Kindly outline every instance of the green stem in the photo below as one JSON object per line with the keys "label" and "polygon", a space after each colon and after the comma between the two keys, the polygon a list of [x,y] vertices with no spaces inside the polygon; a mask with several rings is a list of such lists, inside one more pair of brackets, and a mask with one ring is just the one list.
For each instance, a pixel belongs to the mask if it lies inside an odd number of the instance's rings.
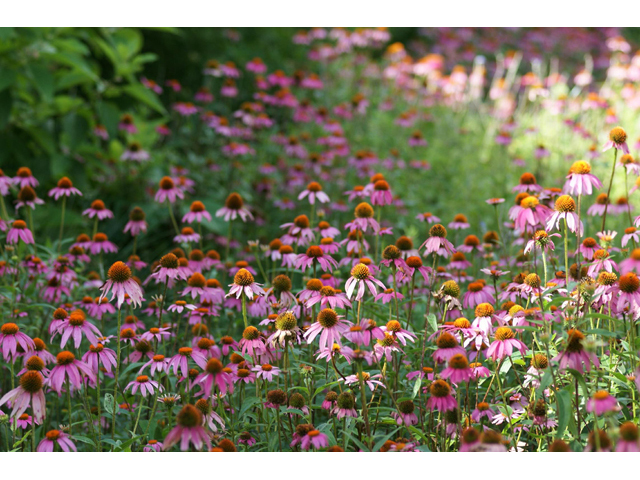
{"label": "green stem", "polygon": [[242,293],[242,310],[244,325],[245,330],[248,326],[247,316],[246,303],[246,297],[244,293]]}
{"label": "green stem", "polygon": [[232,220],[230,219],[229,221],[227,239],[225,250],[225,261],[229,261],[229,256],[231,239],[232,231]]}
{"label": "green stem", "polygon": [[132,437],[135,437],[135,433],[137,429],[137,425],[138,425],[142,409],[144,402],[144,398],[145,397],[141,398],[137,416],[132,433]]}
{"label": "green stem", "polygon": [[61,220],[59,233],[58,252],[59,254],[61,250],[61,245],[63,236],[63,232],[65,217],[66,200],[67,196],[63,196],[62,201]]}
{"label": "green stem", "polygon": [[167,199],[167,203],[171,220],[177,235],[180,235],[180,231],[177,224],[170,201],[168,200]]}
{"label": "green stem", "polygon": [[605,209],[602,222],[601,231],[604,231],[605,227],[606,219],[608,208],[610,201],[610,195],[611,189],[616,167],[617,159],[617,152],[618,152],[617,148],[614,148],[614,160],[611,174],[610,181],[607,193],[607,202],[605,205]]}
{"label": "green stem", "polygon": [[568,232],[569,234],[566,218],[564,220],[564,253],[565,271],[565,275],[568,281],[569,277],[568,260]]}
{"label": "green stem", "polygon": [[[36,452],[36,427],[35,416],[32,416],[32,452]],[[33,405],[33,394],[31,394],[31,405]]]}
{"label": "green stem", "polygon": [[112,439],[116,440],[115,439],[115,432],[116,416],[115,418],[117,403],[118,377],[119,375],[121,355],[121,341],[120,337],[121,323],[121,310],[119,307],[117,317],[117,361],[115,369],[114,380],[113,406],[112,417]]}

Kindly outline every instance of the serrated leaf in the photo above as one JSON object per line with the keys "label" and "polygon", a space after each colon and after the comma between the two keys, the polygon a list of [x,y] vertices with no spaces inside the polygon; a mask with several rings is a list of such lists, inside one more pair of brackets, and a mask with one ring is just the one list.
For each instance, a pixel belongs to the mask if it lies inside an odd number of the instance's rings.
{"label": "serrated leaf", "polygon": [[556,434],[556,439],[561,439],[569,423],[570,418],[573,414],[571,404],[571,387],[569,386],[555,393],[557,394],[559,406],[558,419],[558,424]]}
{"label": "serrated leaf", "polygon": [[123,91],[130,96],[142,102],[159,113],[163,115],[167,113],[164,107],[160,102],[158,98],[155,93],[154,93],[140,84],[135,85],[128,85],[123,87]]}
{"label": "serrated leaf", "polygon": [[435,315],[431,313],[432,314],[426,315],[425,315],[427,318],[429,324],[433,331],[434,332],[436,332],[438,329],[437,320]]}
{"label": "serrated leaf", "polygon": [[[106,412],[113,416],[114,414],[113,408],[114,402],[114,398],[112,394],[111,394],[106,393],[103,402],[103,404]],[[115,412],[116,414],[119,410],[119,406],[116,402],[116,407]]]}
{"label": "serrated leaf", "polygon": [[422,382],[422,377],[420,376],[418,376],[414,384],[411,398],[412,400],[416,398],[416,397],[419,392]]}

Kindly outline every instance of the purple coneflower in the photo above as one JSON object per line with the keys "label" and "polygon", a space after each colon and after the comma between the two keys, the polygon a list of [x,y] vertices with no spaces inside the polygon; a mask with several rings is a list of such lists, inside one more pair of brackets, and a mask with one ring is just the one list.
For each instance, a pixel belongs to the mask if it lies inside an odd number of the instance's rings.
{"label": "purple coneflower", "polygon": [[77,188],[73,187],[71,180],[67,177],[62,177],[58,182],[56,187],[50,190],[48,194],[51,198],[52,195],[56,201],[62,196],[78,195],[82,196],[82,194]]}
{"label": "purple coneflower", "polygon": [[451,394],[451,387],[445,380],[439,379],[431,383],[429,390],[431,395],[426,405],[428,409],[435,410],[442,412],[453,410],[458,407],[456,399]]}
{"label": "purple coneflower", "polygon": [[602,186],[601,182],[595,175],[591,174],[591,166],[586,162],[581,160],[573,163],[563,189],[566,194],[573,195],[591,195],[594,188],[599,190]]}
{"label": "purple coneflower", "polygon": [[132,236],[136,236],[141,233],[146,232],[147,228],[147,223],[145,220],[146,215],[142,209],[138,207],[134,207],[131,211],[129,215],[129,220],[125,226],[124,232],[130,232]]}
{"label": "purple coneflower", "polygon": [[511,328],[507,327],[499,327],[495,333],[495,340],[489,347],[486,352],[486,356],[491,358],[494,361],[501,360],[507,356],[511,356],[514,348],[518,349],[523,356],[527,350],[526,345],[519,340],[515,338],[515,334]]}
{"label": "purple coneflower", "polygon": [[234,192],[229,195],[225,201],[225,206],[216,212],[216,217],[224,216],[224,221],[235,220],[239,215],[243,222],[247,219],[253,219],[253,217],[249,210],[244,206],[244,202],[242,198],[239,194]]}
{"label": "purple coneflower", "polygon": [[75,445],[67,434],[58,430],[50,430],[40,442],[37,447],[37,452],[54,452],[55,445],[57,444],[63,452],[69,452],[70,450],[77,451],[77,449]]}
{"label": "purple coneflower", "polygon": [[131,394],[136,394],[139,389],[143,397],[146,397],[147,393],[153,396],[156,391],[161,392],[164,388],[157,382],[149,379],[149,377],[145,375],[138,375],[135,380],[131,382],[125,387],[124,391],[131,390]]}
{"label": "purple coneflower", "polygon": [[42,388],[44,384],[44,378],[39,371],[29,370],[21,376],[18,387],[6,393],[0,400],[0,406],[10,401],[12,408],[11,416],[15,418],[23,414],[31,403],[33,415],[37,423],[41,423],[44,420],[46,411],[46,401]]}
{"label": "purple coneflower", "polygon": [[596,391],[592,398],[588,400],[586,404],[586,408],[587,412],[593,412],[596,416],[600,416],[607,412],[612,412],[617,410],[618,404],[617,399],[604,390]]}
{"label": "purple coneflower", "polygon": [[434,253],[441,256],[446,256],[456,252],[455,248],[452,243],[446,240],[447,232],[446,228],[440,224],[435,224],[430,228],[429,233],[430,237],[420,246],[420,250],[425,246],[425,256]]}
{"label": "purple coneflower", "polygon": [[319,347],[322,349],[329,347],[335,343],[340,344],[340,339],[352,324],[342,319],[342,316],[338,315],[333,309],[325,308],[318,313],[317,322],[311,325],[304,334],[304,337],[310,345],[319,333],[320,335]]}
{"label": "purple coneflower", "polygon": [[364,263],[359,263],[352,268],[351,273],[351,277],[346,281],[345,288],[347,298],[351,299],[357,286],[358,290],[354,300],[359,301],[363,298],[365,292],[365,288],[368,288],[371,293],[374,297],[377,296],[376,285],[383,289],[387,289],[383,283],[372,276],[368,267]]}
{"label": "purple coneflower", "polygon": [[22,220],[15,220],[12,225],[7,234],[7,243],[12,244],[18,244],[20,240],[26,244],[33,244],[35,243],[33,235],[31,231],[27,228],[27,224]]}
{"label": "purple coneflower", "polygon": [[180,441],[180,448],[183,452],[189,449],[190,444],[193,444],[196,450],[201,450],[205,444],[210,448],[211,444],[209,435],[202,426],[203,418],[201,411],[191,404],[186,404],[178,414],[176,418],[177,425],[166,436],[163,443],[164,445],[163,450],[167,450]]}
{"label": "purple coneflower", "polygon": [[469,366],[469,362],[464,354],[455,354],[448,360],[448,367],[441,372],[441,377],[445,379],[450,379],[450,381],[456,384],[463,382],[467,382],[472,378],[473,372]]}
{"label": "purple coneflower", "polygon": [[629,154],[629,150],[628,146],[626,142],[627,138],[627,134],[625,130],[619,126],[612,129],[609,134],[609,140],[605,144],[602,151],[604,152],[612,148],[623,151],[623,154]]}
{"label": "purple coneflower", "polygon": [[129,267],[123,261],[116,261],[109,269],[107,274],[108,280],[100,287],[101,293],[99,300],[100,302],[111,290],[111,302],[116,297],[118,310],[124,302],[126,294],[135,308],[136,305],[141,306],[143,293],[139,285],[132,277],[132,273]]}
{"label": "purple coneflower", "polygon": [[169,176],[164,176],[159,183],[159,188],[155,196],[155,200],[159,203],[163,203],[168,200],[169,203],[174,203],[177,198],[184,199],[184,194],[182,190],[176,187],[174,181]]}
{"label": "purple coneflower", "polygon": [[30,352],[36,349],[35,342],[27,335],[19,331],[20,329],[17,324],[9,322],[4,324],[0,328],[0,345],[2,349],[3,358],[7,361],[13,361],[16,357],[18,347],[19,345],[24,352]]}
{"label": "purple coneflower", "polygon": [[88,377],[90,381],[95,382],[95,374],[89,366],[85,363],[76,359],[75,355],[71,352],[67,351],[62,351],[57,355],[56,360],[57,364],[52,370],[46,382],[54,391],[61,394],[63,384],[66,380],[71,388],[79,389],[83,384],[82,378],[83,374]]}

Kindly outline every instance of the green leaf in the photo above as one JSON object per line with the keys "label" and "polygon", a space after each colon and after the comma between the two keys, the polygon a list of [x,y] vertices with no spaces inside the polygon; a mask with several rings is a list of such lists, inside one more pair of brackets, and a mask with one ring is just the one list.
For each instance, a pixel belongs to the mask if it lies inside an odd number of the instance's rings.
{"label": "green leaf", "polygon": [[12,109],[13,101],[11,90],[7,89],[0,92],[0,129],[4,128],[8,124],[11,114]]}
{"label": "green leaf", "polygon": [[17,72],[12,69],[4,68],[0,70],[0,91],[1,91],[13,85],[15,81],[17,76]]}
{"label": "green leaf", "polygon": [[[114,402],[114,398],[112,394],[111,394],[106,393],[104,399],[103,403],[104,405],[105,411],[113,416],[114,414],[113,408]],[[116,408],[115,412],[116,414],[119,410],[119,406],[116,402]]]}
{"label": "green leaf", "polygon": [[399,427],[395,429],[390,433],[381,439],[373,446],[372,451],[373,452],[378,452],[385,442],[393,437],[402,427]]}
{"label": "green leaf", "polygon": [[123,87],[123,91],[132,97],[142,102],[159,113],[163,115],[167,113],[164,107],[160,102],[157,97],[155,93],[140,84],[135,85],[128,85]]}
{"label": "green leaf", "polygon": [[82,116],[75,113],[69,113],[63,120],[63,126],[68,138],[68,146],[74,151],[78,146],[86,137],[89,130],[89,126],[87,120]]}
{"label": "green leaf", "polygon": [[0,27],[0,41],[4,41],[8,40],[13,37],[14,37],[15,33],[15,31],[13,27]]}
{"label": "green leaf", "polygon": [[430,313],[432,314],[426,315],[429,324],[435,333],[436,332],[438,328],[437,321],[435,314],[434,314]]}
{"label": "green leaf", "polygon": [[95,446],[95,445],[94,441],[90,438],[85,436],[77,435],[73,435],[73,439],[81,442]]}
{"label": "green leaf", "polygon": [[81,56],[73,53],[67,52],[62,52],[51,55],[51,59],[78,71],[82,73],[94,81],[97,81],[99,78],[96,74]]}
{"label": "green leaf", "polygon": [[569,423],[570,418],[573,414],[571,406],[571,385],[555,393],[556,394],[559,402],[558,423],[556,435],[556,439],[561,439]]}
{"label": "green leaf", "polygon": [[260,399],[255,397],[249,397],[244,400],[240,411],[239,418],[242,418],[243,414],[254,405],[258,403],[259,403]]}
{"label": "green leaf", "polygon": [[413,400],[418,394],[419,393],[422,382],[422,377],[420,376],[418,376],[414,384],[411,399]]}
{"label": "green leaf", "polygon": [[43,65],[34,65],[30,67],[31,76],[36,88],[45,102],[51,102],[53,98],[55,82],[54,81],[54,77],[47,67]]}

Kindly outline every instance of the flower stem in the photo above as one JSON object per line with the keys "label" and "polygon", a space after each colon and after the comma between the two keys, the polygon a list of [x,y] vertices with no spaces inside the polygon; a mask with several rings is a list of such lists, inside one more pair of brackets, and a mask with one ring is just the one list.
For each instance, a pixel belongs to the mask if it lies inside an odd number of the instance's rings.
{"label": "flower stem", "polygon": [[614,150],[614,160],[611,174],[610,181],[607,193],[607,197],[603,217],[601,231],[604,231],[605,227],[606,219],[608,208],[610,201],[610,195],[611,189],[616,167],[617,159],[617,153],[618,151],[616,147]]}
{"label": "flower stem", "polygon": [[225,250],[225,261],[228,261],[229,259],[230,246],[232,233],[232,220],[230,219],[229,221],[227,239]]}
{"label": "flower stem", "polygon": [[244,325],[245,330],[248,326],[247,316],[246,303],[246,296],[243,292],[242,295],[242,310]]}
{"label": "flower stem", "polygon": [[167,277],[165,281],[164,292],[163,290],[162,301],[160,307],[159,317],[158,324],[158,328],[162,328],[162,319],[164,308],[164,307],[166,300],[166,295],[168,286],[168,282],[169,278]]}
{"label": "flower stem", "polygon": [[565,271],[565,275],[568,281],[569,276],[568,261],[568,234],[569,232],[566,217],[564,220],[564,253]]}
{"label": "flower stem", "polygon": [[117,403],[118,377],[119,375],[121,355],[121,343],[120,339],[121,321],[121,310],[119,307],[117,317],[117,360],[115,368],[114,381],[113,407],[112,414],[112,439],[116,440],[115,439],[115,432],[116,416],[115,418]]}
{"label": "flower stem", "polygon": [[59,233],[58,252],[59,254],[61,250],[61,245],[63,236],[63,232],[65,217],[66,200],[67,196],[63,196],[62,201],[61,220]]}
{"label": "flower stem", "polygon": [[173,211],[171,204],[169,200],[167,200],[167,203],[171,220],[177,235],[180,235],[180,231],[177,224]]}
{"label": "flower stem", "polygon": [[[36,452],[36,429],[35,424],[36,424],[35,420],[35,416],[32,416],[32,452]],[[33,405],[33,394],[31,394],[31,405]]]}

